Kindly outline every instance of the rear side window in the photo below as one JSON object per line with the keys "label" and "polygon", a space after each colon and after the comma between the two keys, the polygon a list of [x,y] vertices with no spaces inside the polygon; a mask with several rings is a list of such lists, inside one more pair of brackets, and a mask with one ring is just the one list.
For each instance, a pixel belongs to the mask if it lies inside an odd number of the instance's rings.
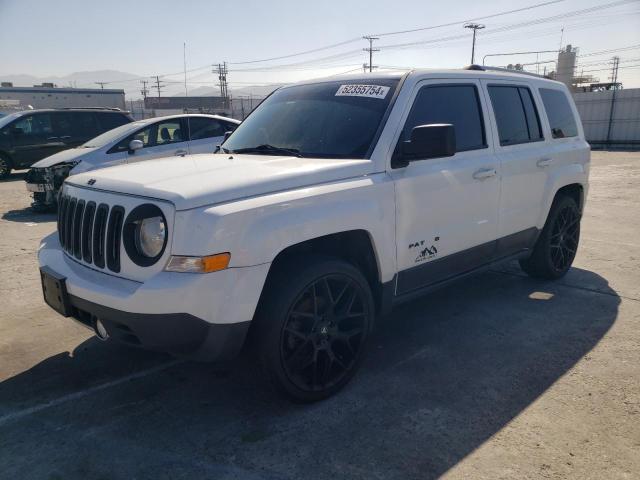
{"label": "rear side window", "polygon": [[525,87],[509,86],[489,86],[489,92],[499,134],[500,145],[505,146],[543,140],[538,114],[529,89]]}
{"label": "rear side window", "polygon": [[456,145],[456,151],[461,151],[486,148],[484,126],[477,89],[474,85],[437,85],[423,87],[419,92],[415,100],[411,111],[404,127],[401,141],[409,139],[413,128],[420,125],[437,124],[451,124],[455,127]]}
{"label": "rear side window", "polygon": [[574,137],[578,135],[576,121],[572,110],[564,92],[559,90],[542,88],[541,87],[540,92],[550,125],[553,138],[557,138]]}
{"label": "rear side window", "polygon": [[98,112],[96,113],[99,123],[101,132],[105,132],[112,129],[127,123],[131,121],[128,117],[120,113],[112,112]]}
{"label": "rear side window", "polygon": [[221,122],[215,119],[203,117],[187,117],[187,121],[190,131],[190,140],[198,140],[208,138],[225,136],[226,126]]}

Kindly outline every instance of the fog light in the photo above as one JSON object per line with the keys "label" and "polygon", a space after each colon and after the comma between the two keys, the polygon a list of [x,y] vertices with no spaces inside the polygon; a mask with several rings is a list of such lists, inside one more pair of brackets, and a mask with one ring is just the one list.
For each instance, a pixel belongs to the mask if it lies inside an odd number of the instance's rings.
{"label": "fog light", "polygon": [[106,329],[106,328],[100,319],[97,319],[95,325],[95,330],[97,337],[101,340],[106,341],[109,337],[109,335]]}

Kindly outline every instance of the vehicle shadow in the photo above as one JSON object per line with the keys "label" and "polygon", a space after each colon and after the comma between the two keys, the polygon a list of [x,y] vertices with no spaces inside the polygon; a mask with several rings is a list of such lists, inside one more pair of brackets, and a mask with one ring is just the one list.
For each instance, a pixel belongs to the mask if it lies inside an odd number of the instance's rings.
{"label": "vehicle shadow", "polygon": [[138,371],[167,363],[169,357],[114,346],[91,339],[78,346],[72,354],[58,354],[0,384],[0,463],[17,476],[76,478],[190,478],[206,476],[220,478],[438,478],[511,421],[588,353],[616,321],[620,300],[604,278],[592,272],[575,269],[591,285],[596,285],[598,293],[557,283],[538,281],[508,273],[490,272],[469,279],[398,308],[378,324],[365,365],[347,388],[336,396],[314,405],[295,405],[277,397],[246,353],[226,371],[218,366],[186,362],[30,413],[19,420],[2,423],[2,417]]}
{"label": "vehicle shadow", "polygon": [[19,209],[9,210],[2,214],[1,218],[8,221],[20,223],[42,223],[55,222],[57,217],[55,212],[37,212],[31,209],[31,206],[23,209]]}
{"label": "vehicle shadow", "polygon": [[8,177],[3,179],[0,179],[0,183],[8,183],[18,181],[24,181],[26,177],[27,171],[28,170],[21,170],[23,171],[15,172],[17,171],[12,171]]}

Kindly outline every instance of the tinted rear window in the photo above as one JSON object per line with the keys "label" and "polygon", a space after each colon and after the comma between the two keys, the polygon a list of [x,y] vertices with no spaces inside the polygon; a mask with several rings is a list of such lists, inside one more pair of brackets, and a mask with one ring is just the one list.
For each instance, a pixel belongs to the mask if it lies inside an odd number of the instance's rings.
{"label": "tinted rear window", "polygon": [[120,126],[132,121],[125,115],[121,113],[109,112],[98,112],[96,113],[99,123],[101,132],[104,132]]}
{"label": "tinted rear window", "polygon": [[505,146],[542,140],[542,136],[537,111],[530,92],[528,88],[515,86],[490,86],[488,89],[499,133],[500,145]]}
{"label": "tinted rear window", "polygon": [[564,92],[559,90],[542,88],[541,87],[540,92],[550,125],[553,138],[558,138],[573,137],[578,135],[577,124],[568,100]]}

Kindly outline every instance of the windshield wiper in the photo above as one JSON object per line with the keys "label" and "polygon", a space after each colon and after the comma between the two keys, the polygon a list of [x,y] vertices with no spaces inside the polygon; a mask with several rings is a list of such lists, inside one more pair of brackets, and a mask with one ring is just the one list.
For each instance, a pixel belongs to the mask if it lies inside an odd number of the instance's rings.
{"label": "windshield wiper", "polygon": [[282,154],[294,156],[298,157],[302,157],[298,149],[290,149],[286,148],[278,147],[268,144],[261,144],[261,145],[233,150],[229,153],[234,153],[238,154],[245,153],[273,154]]}

